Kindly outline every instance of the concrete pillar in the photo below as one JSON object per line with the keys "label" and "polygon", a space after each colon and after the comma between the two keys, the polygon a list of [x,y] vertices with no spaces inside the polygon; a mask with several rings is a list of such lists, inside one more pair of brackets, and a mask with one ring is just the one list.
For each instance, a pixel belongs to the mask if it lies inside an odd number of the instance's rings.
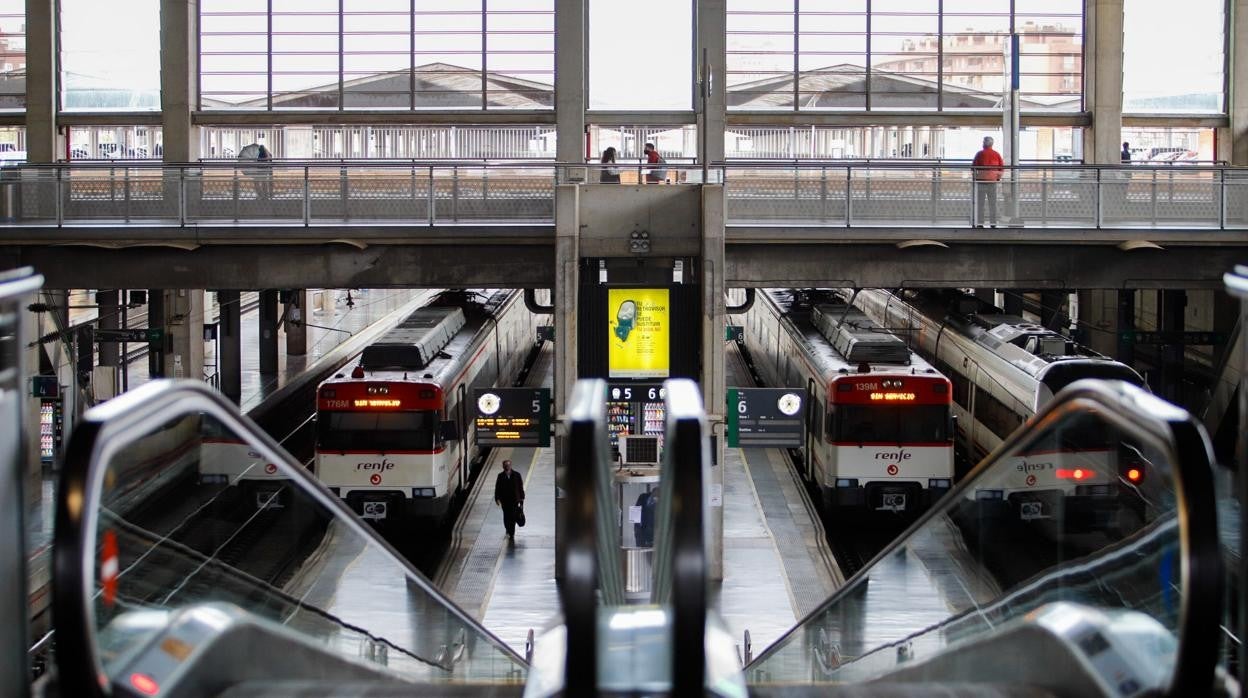
{"label": "concrete pillar", "polygon": [[[1175,404],[1183,404],[1182,385],[1184,362],[1184,344],[1165,344],[1160,347],[1161,365],[1160,394]],[[1158,325],[1161,331],[1181,331],[1185,330],[1186,292],[1182,290],[1163,290],[1158,292],[1160,297]]]}
{"label": "concrete pillar", "polygon": [[586,58],[586,0],[555,0],[555,102],[556,124],[556,158],[558,162],[585,162]]}
{"label": "concrete pillar", "polygon": [[[556,415],[565,414],[578,373],[577,356],[579,286],[579,188],[574,185],[561,185],[556,188],[556,281],[553,291],[555,338],[555,368],[553,397]],[[556,522],[555,536],[556,552],[556,576],[562,579],[566,540],[566,534],[562,525],[566,493],[563,487],[566,469],[567,446],[566,433],[558,433],[555,441],[556,455],[556,498],[555,502]]]}
{"label": "concrete pillar", "polygon": [[[120,292],[116,290],[97,291],[96,300],[99,315],[97,324],[100,329],[116,329],[120,327]],[[121,343],[106,342],[98,344],[99,366],[119,366],[121,362]]]}
{"label": "concrete pillar", "polygon": [[277,334],[278,326],[278,292],[274,290],[261,290],[259,294],[258,320],[259,324],[258,341],[259,363],[259,370],[261,374],[275,374],[279,369],[278,356],[278,338]]}
{"label": "concrete pillar", "polygon": [[724,330],[726,322],[725,297],[725,232],[726,210],[723,185],[703,185],[702,190],[702,242],[701,259],[702,335],[701,350],[702,360],[701,383],[704,405],[716,450],[712,458],[709,487],[710,520],[708,562],[710,577],[715,580],[723,580],[723,511],[724,465],[726,387]]}
{"label": "concrete pillar", "polygon": [[1231,165],[1248,166],[1248,47],[1248,14],[1248,0],[1232,0],[1227,4],[1232,14],[1228,23],[1230,36],[1226,45],[1230,47],[1230,54],[1227,58],[1228,83],[1231,87],[1227,105],[1230,125],[1225,134],[1219,133],[1220,137],[1230,139],[1226,146],[1219,148],[1218,158],[1229,160]]}
{"label": "concrete pillar", "polygon": [[57,23],[55,0],[25,0],[26,88],[26,117],[27,161],[31,163],[53,163],[64,154],[59,145],[56,114],[57,108],[58,62],[56,29]]}
{"label": "concrete pillar", "polygon": [[1117,338],[1117,350],[1114,355],[1117,360],[1129,366],[1134,367],[1134,343],[1124,341],[1124,333],[1135,330],[1135,319],[1136,315],[1135,300],[1136,292],[1130,288],[1117,291],[1117,320],[1116,324]]}
{"label": "concrete pillar", "polygon": [[1123,68],[1123,38],[1124,0],[1085,0],[1085,8],[1087,33],[1085,51],[1085,108],[1092,114],[1092,127],[1084,130],[1084,157],[1092,164],[1117,164],[1121,162],[1121,135]]}
{"label": "concrete pillar", "polygon": [[286,340],[286,353],[290,356],[302,356],[307,354],[307,328],[305,323],[308,310],[308,292],[304,290],[295,290],[290,292],[290,300],[284,305],[283,312],[285,320],[284,325]]}
{"label": "concrete pillar", "polygon": [[1024,315],[1025,299],[1025,292],[1020,289],[1007,289],[1003,291],[1003,309],[1005,314],[1014,315],[1021,317]]}
{"label": "concrete pillar", "polygon": [[161,0],[160,14],[161,70],[161,93],[163,140],[163,161],[168,162],[189,162],[199,159],[199,144],[198,129],[192,123],[191,114],[198,104],[198,0]]}
{"label": "concrete pillar", "polygon": [[[148,299],[147,312],[149,328],[162,326],[165,315],[165,291],[161,289],[148,289]],[[148,351],[148,369],[149,377],[153,379],[165,377],[165,353],[163,349],[159,351]]]}
{"label": "concrete pillar", "polygon": [[694,77],[695,82],[702,74],[703,49],[710,67],[712,92],[699,111],[698,119],[699,139],[705,134],[708,162],[719,162],[724,160],[726,113],[726,0],[697,0],[697,52],[694,63],[697,72]]}
{"label": "concrete pillar", "polygon": [[1095,351],[1110,357],[1116,356],[1118,347],[1117,338],[1118,322],[1117,305],[1119,292],[1111,289],[1092,289],[1079,291],[1079,327],[1084,330],[1081,341]]}
{"label": "concrete pillar", "polygon": [[1068,323],[1067,292],[1063,291],[1041,291],[1039,295],[1039,312],[1042,326],[1055,331],[1065,328]]}
{"label": "concrete pillar", "polygon": [[170,350],[164,361],[165,376],[180,379],[203,380],[204,356],[204,295],[202,290],[193,289],[165,290],[164,326],[167,337],[166,345]]}
{"label": "concrete pillar", "polygon": [[219,311],[218,345],[219,359],[219,388],[222,394],[237,404],[241,401],[241,329],[240,292],[236,290],[218,291],[217,296]]}

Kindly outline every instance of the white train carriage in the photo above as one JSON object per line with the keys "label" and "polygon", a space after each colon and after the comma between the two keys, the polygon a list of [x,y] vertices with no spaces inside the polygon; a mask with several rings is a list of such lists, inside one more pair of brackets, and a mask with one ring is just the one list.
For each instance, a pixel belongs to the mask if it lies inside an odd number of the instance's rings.
{"label": "white train carriage", "polygon": [[468,408],[471,388],[510,384],[519,372],[535,340],[536,318],[523,304],[520,291],[454,292],[443,293],[363,351],[356,366],[323,382],[318,390],[315,465],[315,474],[334,492],[365,518],[379,522],[411,517],[441,519],[470,476],[467,471],[477,450],[470,437]]}
{"label": "white train carriage", "polygon": [[[861,290],[854,302],[870,319],[890,327],[906,329],[911,346],[953,379],[958,438],[966,445],[968,453],[976,462],[998,447],[1006,437],[1051,400],[1064,386],[1083,378],[1114,379],[1143,387],[1143,379],[1131,368],[1080,345],[1065,336],[958,292],[908,291],[900,295],[880,290]],[[1134,486],[1146,477],[1146,466],[1097,427],[1083,430],[1076,427],[1056,434],[1019,455],[1005,480],[984,484],[972,495],[987,502],[1000,501],[1024,520],[1052,518],[1056,505],[1064,507],[1063,516],[1086,524],[1098,516],[1097,510],[1113,510],[1108,499],[1117,496],[1119,485]]]}
{"label": "white train carriage", "polygon": [[198,466],[198,480],[201,485],[217,485],[237,488],[237,495],[254,502],[257,508],[281,508],[285,503],[282,494],[286,479],[277,465],[265,458],[252,446],[237,438],[214,419],[204,419]]}
{"label": "white train carriage", "polygon": [[829,291],[768,290],[761,292],[746,317],[745,342],[757,370],[769,385],[807,388],[812,408],[808,415],[810,477],[820,488],[824,506],[827,511],[858,509],[898,512],[917,512],[947,492],[953,483],[954,461],[950,408],[951,382],[909,349],[902,340],[876,327],[861,313],[846,305],[844,299]]}

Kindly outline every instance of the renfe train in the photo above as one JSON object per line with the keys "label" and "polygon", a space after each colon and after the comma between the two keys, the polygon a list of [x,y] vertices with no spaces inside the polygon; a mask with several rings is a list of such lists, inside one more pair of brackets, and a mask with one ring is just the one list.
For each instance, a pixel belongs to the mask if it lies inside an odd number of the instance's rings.
{"label": "renfe train", "polygon": [[758,300],[747,313],[744,331],[745,345],[757,370],[769,385],[807,388],[813,408],[808,414],[810,477],[820,490],[826,512],[862,510],[915,513],[949,491],[954,473],[950,381],[910,350],[901,339],[881,330],[834,292],[818,290],[768,290],[758,294]]}
{"label": "renfe train", "polygon": [[[1144,386],[1141,376],[1130,367],[1101,355],[1056,332],[1010,314],[963,292],[915,290],[898,293],[864,289],[855,295],[854,302],[871,320],[897,330],[904,330],[912,347],[953,379],[957,435],[976,462],[999,446],[1001,441],[1044,406],[1066,385],[1083,378],[1113,379]],[[1008,481],[995,483],[974,496],[1007,504],[1023,519],[1048,519],[1059,500],[1067,516],[1095,517],[1098,500],[1107,502],[1118,493],[1117,485],[1134,486],[1146,476],[1146,465],[1098,429],[1063,431],[1060,443],[1037,444],[1019,457]]]}
{"label": "renfe train", "polygon": [[442,520],[455,496],[466,486],[469,467],[477,451],[469,431],[471,388],[512,384],[535,341],[537,317],[523,303],[520,291],[507,291],[449,291],[441,293],[363,351],[356,366],[325,381],[318,387],[315,472],[325,485],[364,518],[379,523],[414,517]]}

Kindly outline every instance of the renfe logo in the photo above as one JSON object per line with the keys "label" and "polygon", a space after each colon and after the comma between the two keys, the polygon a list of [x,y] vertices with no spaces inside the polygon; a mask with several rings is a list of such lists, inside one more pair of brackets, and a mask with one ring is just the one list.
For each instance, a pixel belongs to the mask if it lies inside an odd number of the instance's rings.
{"label": "renfe logo", "polygon": [[876,460],[897,461],[902,461],[910,459],[913,455],[908,452],[900,451],[898,452],[877,452],[874,457]]}
{"label": "renfe logo", "polygon": [[1049,462],[1039,463],[1025,463],[1017,465],[1016,468],[1019,472],[1026,473],[1034,471],[1052,470],[1054,467],[1053,463]]}
{"label": "renfe logo", "polygon": [[366,462],[356,463],[357,471],[375,471],[382,472],[394,469],[395,463],[384,458],[379,462]]}

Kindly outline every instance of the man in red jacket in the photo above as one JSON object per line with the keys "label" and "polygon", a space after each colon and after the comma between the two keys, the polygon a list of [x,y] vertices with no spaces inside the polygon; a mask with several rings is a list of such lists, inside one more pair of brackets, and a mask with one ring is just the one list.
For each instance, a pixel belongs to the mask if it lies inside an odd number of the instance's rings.
{"label": "man in red jacket", "polygon": [[991,227],[995,228],[997,221],[997,196],[998,182],[1001,178],[1004,164],[1002,156],[992,148],[994,141],[992,137],[984,137],[983,142],[983,149],[976,154],[972,162],[975,192],[975,227],[982,228],[985,217],[990,220]]}

